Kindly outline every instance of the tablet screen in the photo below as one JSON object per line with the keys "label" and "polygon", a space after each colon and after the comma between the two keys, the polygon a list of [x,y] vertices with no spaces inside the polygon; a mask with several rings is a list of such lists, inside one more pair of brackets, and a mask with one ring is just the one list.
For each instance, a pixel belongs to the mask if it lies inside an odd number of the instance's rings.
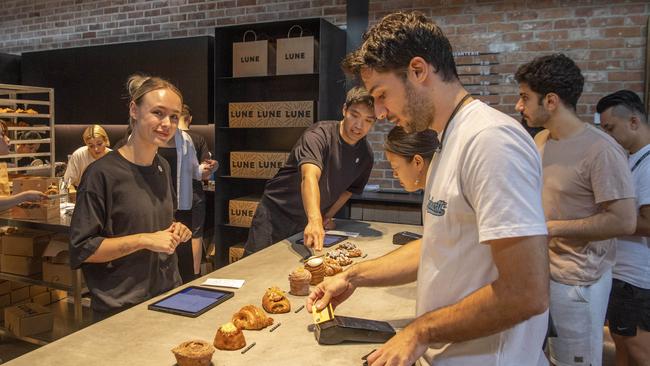
{"label": "tablet screen", "polygon": [[229,297],[233,293],[218,290],[198,288],[199,287],[188,287],[151,305],[150,308],[157,310],[169,310],[176,313],[182,313],[199,314]]}
{"label": "tablet screen", "polygon": [[[334,235],[330,234],[326,234],[324,238],[324,241],[323,246],[325,247],[329,247],[342,241],[347,239],[347,237],[345,236]],[[300,239],[295,242],[298,244],[304,244],[304,239]]]}

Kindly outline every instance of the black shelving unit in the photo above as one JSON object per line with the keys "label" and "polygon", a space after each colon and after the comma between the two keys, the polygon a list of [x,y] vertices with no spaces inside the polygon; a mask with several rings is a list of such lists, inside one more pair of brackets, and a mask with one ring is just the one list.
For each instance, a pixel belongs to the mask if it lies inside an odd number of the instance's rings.
{"label": "black shelving unit", "polygon": [[[221,27],[215,29],[215,141],[216,159],[222,164],[215,185],[215,240],[217,252],[216,263],[218,267],[227,264],[228,251],[231,246],[246,241],[248,228],[230,224],[228,218],[228,204],[230,199],[253,195],[261,196],[267,179],[234,177],[230,173],[230,151],[290,151],[305,128],[228,128],[228,102],[258,102],[312,100],[316,102],[316,121],[340,119],[346,91],[345,78],[339,64],[345,55],[346,43],[345,31],[321,18],[315,18]],[[294,24],[303,27],[303,36],[313,36],[317,45],[315,72],[309,74],[260,76],[232,78],[232,42],[241,42],[244,32],[251,29],[255,31],[259,40],[268,39],[270,47],[274,47],[277,39],[287,37],[287,32]]]}

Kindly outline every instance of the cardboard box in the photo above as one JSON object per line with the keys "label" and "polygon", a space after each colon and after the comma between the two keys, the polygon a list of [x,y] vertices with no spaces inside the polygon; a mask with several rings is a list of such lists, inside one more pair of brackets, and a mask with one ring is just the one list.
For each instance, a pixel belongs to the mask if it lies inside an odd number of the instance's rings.
{"label": "cardboard box", "polygon": [[11,304],[15,304],[28,299],[30,298],[29,293],[29,287],[25,287],[20,289],[14,290],[11,293]]}
{"label": "cardboard box", "polygon": [[29,230],[19,230],[13,233],[5,235],[1,237],[3,249],[2,254],[8,255],[25,256],[33,256],[40,257],[49,243],[51,234],[43,231]]}
{"label": "cardboard box", "polygon": [[243,257],[244,252],[244,248],[242,243],[237,245],[231,246],[229,249],[229,264],[235,262]]}
{"label": "cardboard box", "polygon": [[61,300],[67,298],[68,295],[66,291],[60,290],[53,290],[50,292],[51,298],[51,302],[53,303]]}
{"label": "cardboard box", "polygon": [[[66,285],[68,286],[72,286],[72,271],[69,264],[60,264],[52,263],[46,260],[42,262],[43,281]],[[84,283],[82,275],[82,285]]]}
{"label": "cardboard box", "polygon": [[0,267],[2,270],[4,272],[27,276],[42,272],[42,257],[33,257],[17,256],[2,254],[0,262]]}
{"label": "cardboard box", "polygon": [[[28,208],[24,208],[16,206],[12,208],[12,218],[18,218],[38,220],[46,220],[58,217],[60,216],[60,200],[56,199],[43,201],[38,203],[38,206]],[[19,178],[14,178],[12,182],[13,183],[12,192],[15,194],[29,190],[37,190],[45,193],[50,188],[55,189],[58,195],[58,188],[60,184],[61,178],[41,177],[21,177]]]}
{"label": "cardboard box", "polygon": [[12,207],[11,212],[12,218],[19,219],[44,220],[49,220],[54,219],[60,217],[60,208],[58,200],[48,200],[43,203],[38,207],[24,208],[16,206]]}
{"label": "cardboard box", "polygon": [[28,303],[9,307],[4,309],[5,319],[5,325],[8,330],[18,336],[28,336],[49,331],[53,329],[53,315],[50,310],[41,305],[34,303]]}
{"label": "cardboard box", "polygon": [[278,101],[276,102],[260,102],[238,103],[229,103],[229,127],[242,128],[260,128],[283,127],[308,127],[314,122],[314,101]]}
{"label": "cardboard box", "polygon": [[49,305],[51,302],[51,296],[50,292],[45,292],[32,297],[32,302],[44,306]]}
{"label": "cardboard box", "polygon": [[0,308],[3,308],[10,305],[11,303],[11,298],[10,294],[2,294],[4,295],[0,295]]}
{"label": "cardboard box", "polygon": [[9,281],[0,281],[0,295],[2,295],[10,293],[11,289],[11,282]]}
{"label": "cardboard box", "polygon": [[241,226],[250,227],[256,209],[260,201],[260,197],[246,196],[248,197],[242,197],[235,199],[229,201],[229,223],[233,225],[237,225]]}
{"label": "cardboard box", "polygon": [[32,285],[30,286],[29,287],[29,296],[33,298],[33,297],[48,291],[48,290],[46,287],[37,285]]}
{"label": "cardboard box", "polygon": [[289,156],[289,152],[273,152],[251,151],[232,151],[230,154],[230,173],[232,176],[243,177],[272,178],[284,164]]}
{"label": "cardboard box", "polygon": [[10,286],[11,290],[27,287],[29,286],[29,284],[22,282],[14,281],[10,281]]}

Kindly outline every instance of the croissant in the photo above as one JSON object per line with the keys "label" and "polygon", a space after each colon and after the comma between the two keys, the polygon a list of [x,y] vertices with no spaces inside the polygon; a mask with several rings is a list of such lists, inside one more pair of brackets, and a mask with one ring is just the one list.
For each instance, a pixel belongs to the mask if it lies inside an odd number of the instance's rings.
{"label": "croissant", "polygon": [[233,315],[232,320],[233,324],[239,329],[254,330],[259,330],[273,324],[274,320],[266,315],[261,309],[253,305],[246,305]]}
{"label": "croissant", "polygon": [[262,304],[265,311],[272,314],[276,314],[285,313],[289,312],[291,308],[290,303],[285,294],[282,290],[277,287],[270,287],[265,293],[262,299]]}

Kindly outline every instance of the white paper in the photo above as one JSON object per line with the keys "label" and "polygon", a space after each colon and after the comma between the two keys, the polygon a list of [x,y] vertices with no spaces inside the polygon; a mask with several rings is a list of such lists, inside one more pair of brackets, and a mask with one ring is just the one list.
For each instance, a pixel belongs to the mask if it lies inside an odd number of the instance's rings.
{"label": "white paper", "polygon": [[325,232],[327,233],[326,234],[338,235],[356,238],[357,236],[358,238],[359,234],[358,232],[354,232],[335,230],[329,230]]}
{"label": "white paper", "polygon": [[203,285],[219,287],[240,288],[244,285],[245,281],[246,280],[236,279],[227,279],[209,278],[203,283],[201,284]]}

